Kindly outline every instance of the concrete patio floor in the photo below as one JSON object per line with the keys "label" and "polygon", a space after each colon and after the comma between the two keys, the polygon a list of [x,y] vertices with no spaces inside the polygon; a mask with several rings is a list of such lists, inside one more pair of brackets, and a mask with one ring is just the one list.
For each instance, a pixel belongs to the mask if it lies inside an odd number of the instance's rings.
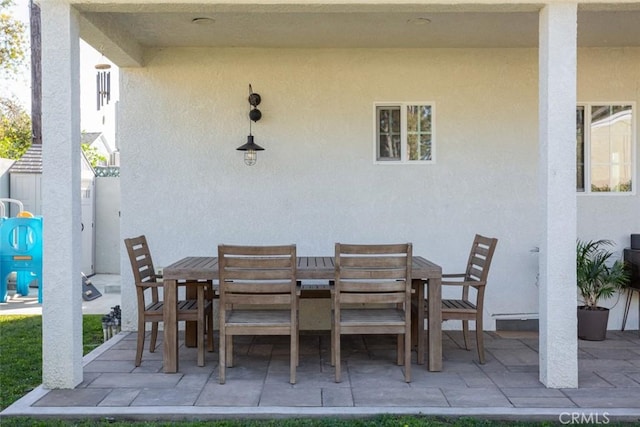
{"label": "concrete patio floor", "polygon": [[[443,372],[427,372],[425,365],[412,364],[412,383],[404,383],[403,367],[395,365],[395,339],[387,336],[352,336],[343,338],[343,382],[334,383],[334,369],[330,366],[329,335],[301,333],[300,362],[295,386],[288,383],[288,339],[281,337],[238,337],[235,342],[236,366],[227,370],[226,385],[218,384],[217,352],[206,353],[206,366],[196,366],[196,349],[180,346],[180,373],[165,375],[162,371],[162,339],[154,353],[148,352],[148,338],[141,367],[134,367],[136,333],[122,332],[109,340],[84,358],[84,381],[73,390],[46,390],[40,386],[3,411],[0,416],[136,419],[153,420],[300,417],[356,417],[380,414],[419,414],[457,417],[462,416],[497,419],[549,420],[563,422],[578,420],[603,423],[640,421],[640,336],[637,329],[623,332],[609,331],[604,342],[579,341],[579,389],[547,389],[538,379],[538,338],[535,332],[489,332],[485,334],[487,364],[479,365],[475,349],[467,351],[463,348],[461,332],[445,330],[443,341]],[[84,310],[105,314],[114,301],[100,296]],[[5,305],[2,314],[10,312]]]}

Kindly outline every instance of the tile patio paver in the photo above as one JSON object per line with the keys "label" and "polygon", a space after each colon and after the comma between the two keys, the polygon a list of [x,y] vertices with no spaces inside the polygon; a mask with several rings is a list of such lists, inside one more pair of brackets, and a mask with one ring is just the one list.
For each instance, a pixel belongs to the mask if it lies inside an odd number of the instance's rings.
{"label": "tile patio paver", "polygon": [[101,416],[153,419],[242,417],[371,415],[379,413],[401,413],[455,416],[468,416],[558,420],[559,414],[608,409],[611,421],[640,419],[640,364],[636,355],[640,348],[640,337],[636,331],[610,333],[605,342],[579,342],[579,389],[547,389],[539,381],[537,354],[530,333],[523,340],[516,337],[502,338],[494,333],[487,333],[487,364],[479,365],[475,350],[463,350],[460,331],[444,331],[443,372],[427,372],[425,365],[412,364],[412,383],[404,383],[403,367],[395,362],[395,338],[350,335],[343,340],[343,375],[341,383],[335,383],[330,359],[328,335],[301,335],[300,362],[297,371],[297,384],[289,385],[288,342],[280,338],[269,341],[271,337],[242,337],[235,344],[235,366],[227,369],[227,381],[223,386],[218,383],[218,352],[206,353],[205,367],[197,367],[195,349],[180,347],[180,373],[163,374],[161,340],[155,353],[144,352],[142,366],[134,367],[136,334],[122,332],[85,358],[83,382],[73,390],[45,390],[40,387],[6,410],[2,415],[52,416],[94,417]]}
{"label": "tile patio paver", "polygon": [[511,404],[498,387],[492,388],[474,389],[458,387],[456,388],[443,388],[442,391],[447,400],[451,406],[456,407],[460,406],[479,407],[511,407]]}

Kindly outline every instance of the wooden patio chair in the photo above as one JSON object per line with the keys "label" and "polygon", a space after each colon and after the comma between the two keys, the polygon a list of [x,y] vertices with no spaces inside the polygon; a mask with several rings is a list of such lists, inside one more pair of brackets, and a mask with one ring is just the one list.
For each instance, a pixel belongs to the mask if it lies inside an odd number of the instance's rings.
{"label": "wooden patio chair", "polygon": [[299,330],[298,315],[299,295],[296,283],[296,245],[270,246],[245,246],[219,245],[218,250],[220,299],[219,304],[219,380],[220,384],[225,384],[226,368],[233,366],[233,335],[290,335],[290,384],[296,384],[296,369],[298,362],[298,338]]}
{"label": "wooden patio chair", "polygon": [[[484,295],[491,263],[497,244],[498,240],[480,235],[475,235],[469,256],[465,273],[455,274],[443,274],[442,286],[456,286],[461,287],[461,299],[442,299],[442,320],[462,320],[465,349],[469,350],[469,320],[475,321],[476,339],[477,349],[480,363],[484,365],[485,361],[483,334],[483,315]],[[476,289],[474,300],[471,295],[470,288]],[[425,311],[428,311],[428,303],[425,303]]]}
{"label": "wooden patio chair", "polygon": [[397,352],[397,365],[404,364],[405,382],[411,382],[411,287],[412,244],[358,245],[335,243],[335,283],[332,302],[332,343],[331,361],[335,368],[335,382],[341,382],[341,335],[350,334],[398,334]]}
{"label": "wooden patio chair", "polygon": [[[156,346],[158,331],[158,324],[163,321],[164,304],[160,296],[159,290],[164,286],[156,274],[146,237],[142,235],[137,237],[124,239],[134,277],[137,294],[138,328],[136,357],[134,366],[140,366],[142,359],[146,330],[145,326],[148,321],[152,325],[149,351],[154,353]],[[213,293],[211,281],[191,282],[178,282],[178,286],[197,287],[197,299],[179,300],[177,306],[177,321],[197,321],[197,332],[198,366],[204,366],[204,337],[206,332],[208,351],[213,351]]]}

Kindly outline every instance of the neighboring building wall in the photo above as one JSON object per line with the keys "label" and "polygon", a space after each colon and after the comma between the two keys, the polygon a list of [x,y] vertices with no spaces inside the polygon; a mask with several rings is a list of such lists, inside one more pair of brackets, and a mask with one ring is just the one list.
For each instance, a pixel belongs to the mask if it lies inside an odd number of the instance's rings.
{"label": "neighboring building wall", "polygon": [[[414,252],[441,264],[445,272],[463,271],[475,232],[499,238],[486,297],[485,322],[488,329],[494,328],[496,316],[511,315],[535,316],[538,308],[538,257],[535,252],[541,231],[538,190],[538,49],[184,49],[159,50],[144,69],[121,69],[121,97],[117,143],[122,153],[122,235],[148,235],[156,266],[164,266],[186,255],[215,255],[218,243],[262,244],[297,243],[299,255],[332,254],[335,242],[414,242]],[[374,102],[435,102],[436,163],[432,165],[373,165]],[[640,101],[640,48],[609,51],[597,49],[579,50],[579,100]],[[640,198],[636,195],[616,197],[597,196],[579,197],[579,237],[610,238],[618,243],[618,252],[627,244],[628,234],[639,228]],[[236,148],[245,142],[249,129],[248,83],[262,96],[262,119],[251,127],[256,143],[264,147],[255,166],[247,167]],[[608,326],[620,328],[622,304],[616,306]],[[121,251],[121,266],[129,266],[125,251]],[[130,271],[122,268],[123,281],[130,281]],[[444,326],[459,328],[459,322]]]}
{"label": "neighboring building wall", "polygon": [[95,272],[103,274],[120,274],[120,252],[121,248],[120,233],[120,178],[116,177],[96,177],[96,257]]}
{"label": "neighboring building wall", "polygon": [[[25,210],[35,215],[42,215],[42,194],[41,190],[42,174],[38,173],[11,173],[11,186],[10,190],[11,198],[19,200],[23,203]],[[17,215],[19,209],[17,205],[12,204],[11,209],[11,216]]]}
{"label": "neighboring building wall", "polygon": [[[10,198],[10,175],[9,170],[15,161],[11,159],[0,158],[0,198]],[[7,216],[10,212],[6,212]]]}

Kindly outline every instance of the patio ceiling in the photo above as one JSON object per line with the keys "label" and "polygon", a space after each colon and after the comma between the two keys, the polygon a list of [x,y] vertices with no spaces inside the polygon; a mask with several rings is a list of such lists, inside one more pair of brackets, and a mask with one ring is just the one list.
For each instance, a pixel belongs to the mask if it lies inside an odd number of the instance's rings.
{"label": "patio ceiling", "polygon": [[[538,6],[530,4],[474,5],[344,5],[315,4],[311,5],[279,4],[270,5],[212,4],[89,4],[76,4],[86,22],[81,28],[82,38],[95,47],[100,49],[116,63],[121,55],[109,55],[110,45],[128,51],[129,55],[142,57],[146,48],[187,47],[329,48],[479,48],[538,47]],[[578,15],[578,47],[605,47],[640,46],[640,3],[612,4],[580,7]]]}

